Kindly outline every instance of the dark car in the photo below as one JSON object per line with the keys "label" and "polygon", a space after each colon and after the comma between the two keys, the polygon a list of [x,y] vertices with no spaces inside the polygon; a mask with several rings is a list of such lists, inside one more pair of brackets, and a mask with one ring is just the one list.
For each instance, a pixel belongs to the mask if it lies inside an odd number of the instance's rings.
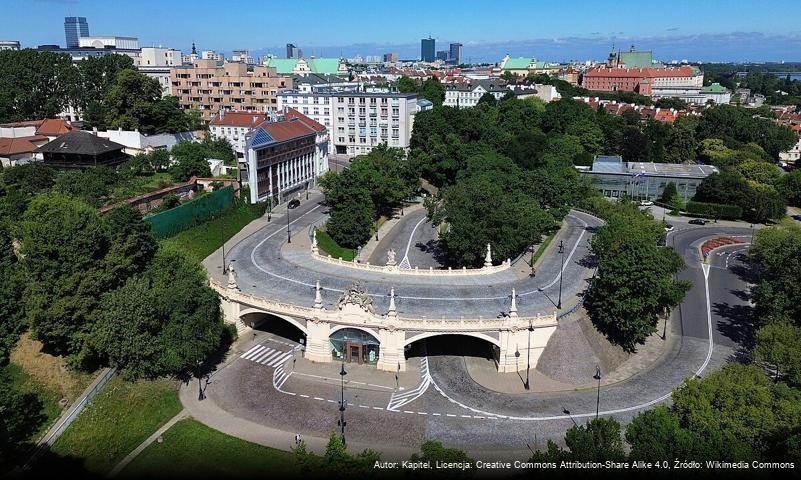
{"label": "dark car", "polygon": [[797,215],[793,215],[790,217],[798,221],[801,221],[801,214],[795,214]]}
{"label": "dark car", "polygon": [[706,220],[697,218],[689,221],[688,223],[694,225],[704,225],[708,222]]}
{"label": "dark car", "polygon": [[288,204],[288,208],[291,209],[293,209],[299,206],[300,204],[300,200],[298,199],[292,199]]}

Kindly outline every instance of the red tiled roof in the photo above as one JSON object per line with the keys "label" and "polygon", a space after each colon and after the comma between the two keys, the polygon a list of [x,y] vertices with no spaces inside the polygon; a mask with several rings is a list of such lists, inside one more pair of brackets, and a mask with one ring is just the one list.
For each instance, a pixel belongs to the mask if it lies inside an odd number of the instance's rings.
{"label": "red tiled roof", "polygon": [[46,119],[42,121],[41,125],[38,126],[36,133],[37,135],[54,136],[58,136],[67,133],[74,128],[65,121],[61,119],[50,119]]}
{"label": "red tiled roof", "polygon": [[0,155],[14,155],[24,153],[32,153],[36,151],[38,146],[32,142],[42,142],[46,143],[49,139],[45,136],[32,136],[12,138],[0,138]]}
{"label": "red tiled roof", "polygon": [[36,127],[36,135],[42,135],[55,137],[69,132],[75,129],[69,123],[62,119],[56,118],[48,118],[48,119],[14,122],[0,124],[0,126],[7,127]]}
{"label": "red tiled roof", "polygon": [[211,120],[210,125],[235,126],[253,128],[267,120],[267,115],[263,113],[238,111],[226,111],[222,117],[219,113]]}
{"label": "red tiled roof", "polygon": [[318,122],[301,113],[295,109],[291,107],[287,109],[285,116],[287,120],[296,119],[302,122],[307,126],[319,133],[325,131],[326,127]]}
{"label": "red tiled roof", "polygon": [[292,119],[288,120],[270,123],[268,122],[262,123],[261,127],[271,135],[277,142],[281,142],[301,137],[315,134],[315,131],[298,119]]}

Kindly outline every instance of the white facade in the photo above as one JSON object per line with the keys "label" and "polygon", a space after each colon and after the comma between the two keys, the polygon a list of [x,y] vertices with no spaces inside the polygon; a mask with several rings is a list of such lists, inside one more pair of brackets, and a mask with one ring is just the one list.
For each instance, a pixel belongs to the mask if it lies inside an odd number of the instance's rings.
{"label": "white facade", "polygon": [[88,36],[79,38],[79,48],[88,48],[103,49],[107,47],[112,47],[117,49],[138,50],[139,46],[138,38],[134,37],[102,36]]}
{"label": "white facade", "polygon": [[175,145],[183,141],[195,141],[196,139],[194,132],[185,132],[173,134],[166,134],[144,135],[137,130],[131,131],[119,129],[117,130],[112,130],[96,132],[97,136],[102,138],[106,138],[125,147],[123,151],[130,155],[134,155],[142,153],[149,153],[157,149],[163,149],[170,150]]}
{"label": "white facade", "polygon": [[172,95],[172,84],[170,76],[170,69],[174,66],[180,66],[182,63],[182,55],[181,51],[167,48],[155,47],[142,47],[137,68],[140,72],[159,81],[162,87],[162,91],[164,96]]}
{"label": "white facade", "polygon": [[417,111],[417,94],[390,92],[360,92],[352,87],[348,90],[323,87],[303,92],[292,90],[279,92],[277,96],[279,108],[288,107],[295,109],[326,127],[330,135],[329,153],[344,154],[351,156],[366,154],[374,147],[384,143],[391,147],[408,148],[412,130],[414,117]]}
{"label": "white facade", "polygon": [[785,162],[791,165],[798,165],[798,160],[801,159],[801,137],[798,141],[790,150],[783,152],[779,152],[779,160]]}
{"label": "white facade", "polygon": [[201,55],[201,59],[208,60],[223,61],[225,58],[223,54],[218,52],[212,51],[202,51]]}
{"label": "white facade", "polygon": [[499,86],[490,81],[477,81],[467,84],[445,84],[445,99],[442,105],[451,107],[468,108],[476,106],[483,95],[490,92],[496,100],[500,100],[505,95],[511,91],[504,87]]}
{"label": "white facade", "polygon": [[703,83],[704,77],[703,72],[700,72],[692,76],[655,76],[651,79],[652,85],[652,90],[663,88],[695,88],[699,89],[703,87]]}
{"label": "white facade", "polygon": [[18,41],[6,41],[0,40],[0,51],[7,50],[20,50],[20,42]]}

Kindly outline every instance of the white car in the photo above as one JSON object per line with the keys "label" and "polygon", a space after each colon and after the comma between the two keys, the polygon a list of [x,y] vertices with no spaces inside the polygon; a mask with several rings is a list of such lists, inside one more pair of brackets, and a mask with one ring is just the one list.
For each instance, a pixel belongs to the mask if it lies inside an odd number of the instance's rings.
{"label": "white car", "polygon": [[674,230],[675,229],[674,225],[670,224],[666,224],[665,227],[664,226],[666,232],[670,232]]}
{"label": "white car", "polygon": [[644,200],[640,201],[639,205],[644,207],[653,206],[654,204],[654,202],[649,200]]}

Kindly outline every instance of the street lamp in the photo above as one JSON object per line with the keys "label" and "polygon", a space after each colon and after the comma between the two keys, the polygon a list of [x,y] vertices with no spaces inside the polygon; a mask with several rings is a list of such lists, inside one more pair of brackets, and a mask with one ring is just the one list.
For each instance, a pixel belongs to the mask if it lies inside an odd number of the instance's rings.
{"label": "street lamp", "polygon": [[288,240],[287,243],[291,243],[290,219],[290,214],[289,203],[287,203],[287,215],[286,213],[287,221],[287,236]]}
{"label": "street lamp", "polygon": [[596,372],[593,378],[594,378],[598,380],[597,389],[596,412],[596,419],[598,418],[599,414],[600,391],[601,377],[601,372],[600,368],[597,364],[596,367]]}
{"label": "street lamp", "polygon": [[531,322],[529,322],[528,330],[527,349],[527,365],[526,380],[524,386],[525,390],[530,390],[530,353],[531,333],[533,329]]}
{"label": "street lamp", "polygon": [[202,362],[202,360],[197,360],[197,368],[198,390],[198,401],[201,401],[205,399],[205,395],[202,388],[201,379],[200,369]]}
{"label": "street lamp", "polygon": [[563,240],[560,240],[559,248],[559,252],[561,255],[561,266],[559,280],[559,293],[557,309],[561,309],[562,303],[561,305],[562,295],[562,282],[564,266],[564,247]]}
{"label": "street lamp", "polygon": [[347,423],[345,420],[345,414],[346,406],[344,398],[344,379],[347,374],[344,367],[344,354],[343,356],[340,373],[341,379],[341,399],[339,403],[340,418],[338,424],[341,430],[341,439],[344,446],[345,442],[345,428]]}

